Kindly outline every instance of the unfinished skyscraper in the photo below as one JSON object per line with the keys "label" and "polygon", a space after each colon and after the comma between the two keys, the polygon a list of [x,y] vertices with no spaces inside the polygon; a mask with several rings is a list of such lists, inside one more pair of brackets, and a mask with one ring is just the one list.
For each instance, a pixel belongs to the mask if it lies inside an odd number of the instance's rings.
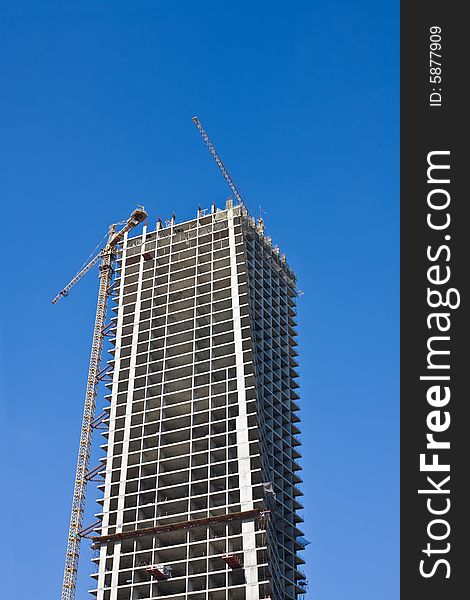
{"label": "unfinished skyscraper", "polygon": [[304,560],[297,554],[302,548],[300,523],[299,431],[295,318],[296,292],[295,277],[278,250],[264,234],[262,221],[255,223],[242,205],[234,206],[230,200],[224,210],[198,211],[197,218],[180,224],[173,219],[135,237],[125,237],[117,257],[114,290],[113,345],[106,421],[108,425],[103,471],[101,524],[93,539],[96,566],[94,594],[98,600],[124,600],[168,598],[174,600],[297,600],[305,591],[305,577],[298,567]]}

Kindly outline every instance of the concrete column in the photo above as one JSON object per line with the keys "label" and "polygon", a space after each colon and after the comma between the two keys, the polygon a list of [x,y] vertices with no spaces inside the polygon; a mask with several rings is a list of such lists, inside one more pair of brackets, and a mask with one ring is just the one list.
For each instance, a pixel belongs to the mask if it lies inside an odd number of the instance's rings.
{"label": "concrete column", "polygon": [[[238,277],[238,271],[236,259],[236,247],[234,217],[235,208],[230,207],[227,211],[229,235],[231,281],[231,293],[233,317],[236,361],[237,390],[239,414],[236,420],[236,427],[241,510],[244,511],[253,509],[253,496],[252,491],[247,406],[245,384],[245,376],[243,360],[242,334]],[[246,580],[246,600],[259,600],[258,575],[256,549],[255,526],[254,520],[242,523],[244,569]]]}

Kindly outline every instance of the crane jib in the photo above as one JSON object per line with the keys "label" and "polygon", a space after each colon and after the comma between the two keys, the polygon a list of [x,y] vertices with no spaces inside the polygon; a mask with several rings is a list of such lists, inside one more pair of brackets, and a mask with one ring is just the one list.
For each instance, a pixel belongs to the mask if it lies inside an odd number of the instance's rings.
{"label": "crane jib", "polygon": [[240,205],[245,206],[240,193],[237,188],[231,176],[218,155],[216,150],[209,138],[208,134],[207,134],[197,116],[194,116],[192,120],[197,127],[204,141],[210,152],[214,158],[219,169],[234,195],[236,199]]}

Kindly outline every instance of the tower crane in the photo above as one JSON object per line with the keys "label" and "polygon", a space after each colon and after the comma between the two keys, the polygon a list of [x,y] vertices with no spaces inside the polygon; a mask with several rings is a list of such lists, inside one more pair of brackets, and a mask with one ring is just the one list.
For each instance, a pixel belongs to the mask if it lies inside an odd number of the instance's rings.
{"label": "tower crane", "polygon": [[99,290],[86,390],[83,416],[74,488],[61,598],[63,600],[74,600],[76,589],[81,537],[85,505],[87,480],[86,475],[89,468],[93,429],[92,425],[95,412],[99,369],[102,356],[104,331],[111,283],[114,270],[115,254],[116,247],[123,239],[125,234],[130,231],[147,218],[147,214],[142,206],[134,210],[123,227],[116,233],[116,225],[111,225],[108,232],[108,240],[105,246],[57,295],[52,301],[53,305],[68,294],[69,290],[101,259]]}
{"label": "tower crane", "polygon": [[209,138],[208,134],[207,134],[197,116],[194,116],[192,120],[198,129],[204,141],[210,152],[214,158],[216,163],[238,202],[240,205],[245,206],[240,193],[237,188],[234,182],[219,156],[218,155],[215,148]]}

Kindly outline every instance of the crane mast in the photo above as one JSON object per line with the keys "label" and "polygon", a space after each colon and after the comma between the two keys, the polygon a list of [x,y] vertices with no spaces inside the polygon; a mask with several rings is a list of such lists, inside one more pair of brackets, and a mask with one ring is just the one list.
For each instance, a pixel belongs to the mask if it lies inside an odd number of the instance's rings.
{"label": "crane mast", "polygon": [[235,184],[226,168],[217,153],[215,148],[209,138],[208,134],[207,134],[197,116],[194,116],[192,120],[198,129],[204,141],[210,152],[214,158],[216,163],[229,186],[233,193],[237,201],[240,205],[245,206],[241,196]]}
{"label": "crane mast", "polygon": [[91,268],[101,257],[98,298],[86,390],[73,497],[61,599],[66,600],[74,600],[76,589],[81,537],[85,507],[87,481],[86,477],[89,467],[91,451],[93,430],[92,423],[94,419],[95,412],[99,370],[101,362],[103,346],[103,331],[105,327],[110,286],[114,270],[115,248],[122,240],[125,234],[147,218],[147,214],[142,207],[133,211],[123,228],[116,233],[114,224],[110,226],[107,244],[96,257],[89,262],[54,299],[53,303],[57,302],[63,297],[67,295],[69,291]]}

